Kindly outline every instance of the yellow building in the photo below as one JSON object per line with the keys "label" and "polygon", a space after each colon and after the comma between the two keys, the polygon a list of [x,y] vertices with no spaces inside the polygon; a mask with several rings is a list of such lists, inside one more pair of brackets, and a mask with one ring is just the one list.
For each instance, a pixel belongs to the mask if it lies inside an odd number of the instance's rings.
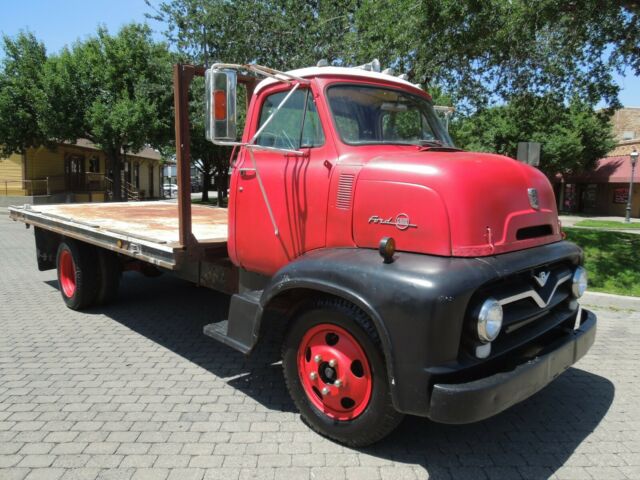
{"label": "yellow building", "polygon": [[[24,154],[14,154],[7,158],[0,158],[0,204],[6,204],[76,202],[103,202],[112,196],[113,175],[109,172],[105,154],[88,140],[80,140],[75,144],[58,144],[53,150],[43,147],[30,149]],[[162,193],[162,171],[160,153],[150,148],[146,148],[139,152],[125,155],[122,176],[123,192],[130,200],[160,198]]]}

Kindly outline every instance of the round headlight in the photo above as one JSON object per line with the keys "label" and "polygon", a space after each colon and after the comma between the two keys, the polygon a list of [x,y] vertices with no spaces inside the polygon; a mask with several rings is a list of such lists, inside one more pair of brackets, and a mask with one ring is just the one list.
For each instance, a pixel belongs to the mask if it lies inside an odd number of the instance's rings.
{"label": "round headlight", "polygon": [[588,286],[587,273],[585,268],[578,266],[575,271],[572,278],[572,293],[575,298],[580,298],[585,292]]}
{"label": "round headlight", "polygon": [[502,327],[503,315],[503,311],[502,307],[497,300],[489,297],[482,305],[478,314],[477,334],[480,340],[484,342],[491,342],[497,337]]}

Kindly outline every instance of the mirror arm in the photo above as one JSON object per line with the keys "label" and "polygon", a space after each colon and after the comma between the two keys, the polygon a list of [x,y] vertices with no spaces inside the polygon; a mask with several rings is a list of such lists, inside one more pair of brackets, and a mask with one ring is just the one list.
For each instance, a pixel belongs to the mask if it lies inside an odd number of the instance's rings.
{"label": "mirror arm", "polygon": [[260,173],[256,163],[252,148],[248,148],[249,154],[258,182],[264,201],[268,211],[274,231],[275,236],[279,238],[279,231],[272,208],[271,207],[266,191],[262,181]]}

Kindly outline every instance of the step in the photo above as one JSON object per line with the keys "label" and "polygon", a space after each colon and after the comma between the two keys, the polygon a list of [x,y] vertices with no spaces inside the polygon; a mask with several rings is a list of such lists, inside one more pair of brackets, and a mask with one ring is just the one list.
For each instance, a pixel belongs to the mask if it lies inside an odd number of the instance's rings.
{"label": "step", "polygon": [[247,355],[254,347],[258,336],[261,308],[259,303],[261,292],[253,291],[248,291],[241,294],[233,294],[229,310],[229,319],[205,325],[202,330],[204,334],[221,342]]}

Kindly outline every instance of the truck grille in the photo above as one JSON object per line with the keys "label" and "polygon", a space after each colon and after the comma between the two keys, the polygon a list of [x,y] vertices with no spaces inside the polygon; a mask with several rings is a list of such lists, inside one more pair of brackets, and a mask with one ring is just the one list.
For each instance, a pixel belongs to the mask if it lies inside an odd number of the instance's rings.
{"label": "truck grille", "polygon": [[[491,358],[522,346],[558,327],[571,327],[577,304],[570,305],[572,299],[571,290],[571,281],[575,267],[568,263],[557,263],[512,275],[507,278],[483,288],[474,295],[474,301],[467,317],[470,327],[475,328],[475,318],[473,306],[487,298],[492,297],[502,304],[504,314],[502,331],[492,344]],[[474,337],[472,343],[478,344]]]}

